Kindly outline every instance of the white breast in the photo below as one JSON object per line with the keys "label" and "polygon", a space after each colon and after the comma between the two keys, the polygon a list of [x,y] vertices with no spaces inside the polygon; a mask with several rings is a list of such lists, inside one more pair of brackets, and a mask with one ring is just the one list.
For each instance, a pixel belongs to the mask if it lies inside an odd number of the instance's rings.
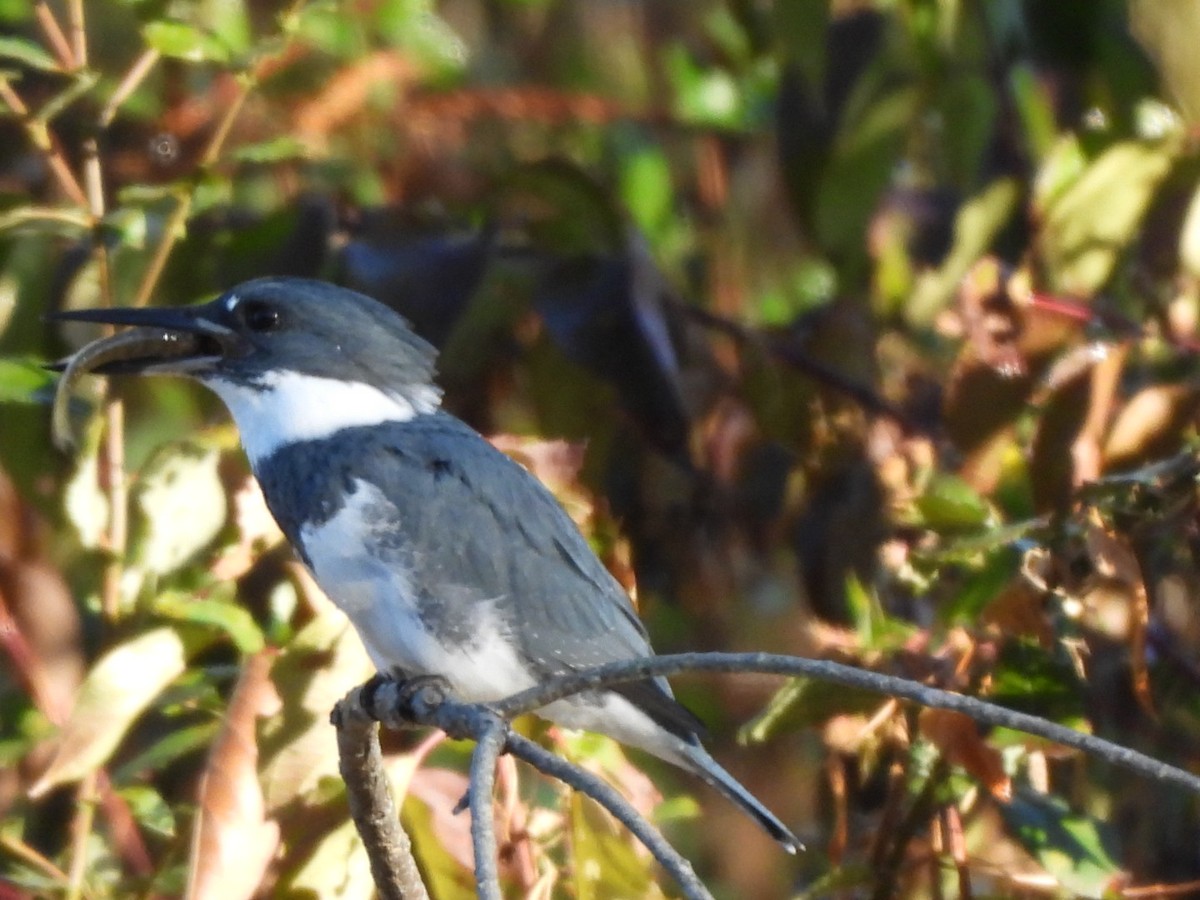
{"label": "white breast", "polygon": [[358,479],[343,508],[324,524],[301,527],[300,537],[318,585],[351,619],[376,667],[383,673],[399,669],[408,674],[435,674],[447,678],[463,700],[475,701],[496,700],[533,685],[534,680],[521,660],[495,609],[495,598],[482,599],[466,585],[447,585],[431,603],[470,603],[477,608],[466,611],[477,625],[465,643],[449,645],[422,622],[418,593],[414,587],[420,577],[407,554],[392,552],[385,561],[376,554],[384,534],[392,531],[399,513],[376,486]]}

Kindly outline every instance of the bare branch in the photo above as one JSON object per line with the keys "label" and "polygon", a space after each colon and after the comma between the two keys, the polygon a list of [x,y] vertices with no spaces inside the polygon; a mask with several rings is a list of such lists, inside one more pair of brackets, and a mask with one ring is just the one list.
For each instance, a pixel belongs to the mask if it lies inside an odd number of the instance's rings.
{"label": "bare branch", "polygon": [[340,771],[347,787],[348,804],[357,830],[366,848],[375,885],[382,900],[428,900],[428,894],[419,872],[408,836],[400,825],[399,817],[382,763],[382,757],[378,739],[378,724],[365,715],[359,699],[362,689],[356,688],[335,706],[331,719],[336,729]]}
{"label": "bare branch", "polygon": [[810,677],[913,701],[921,705],[958,711],[979,722],[1013,729],[1077,749],[1119,766],[1138,772],[1154,780],[1179,785],[1196,794],[1200,794],[1200,777],[1139,752],[1032,715],[1007,709],[987,701],[830,661],[763,653],[689,653],[618,662],[549,679],[540,685],[489,705],[508,719],[542,707],[554,701],[578,693],[655,676],[664,676],[689,672],[745,672]]}
{"label": "bare branch", "polygon": [[455,739],[473,739],[480,743],[473,758],[469,792],[478,895],[486,900],[501,897],[495,869],[496,845],[493,828],[492,787],[497,754],[507,750],[547,774],[592,797],[621,822],[647,847],[664,869],[678,882],[688,900],[713,900],[688,863],[615,789],[585,770],[545,750],[509,730],[504,719],[488,705],[463,703],[448,698],[444,683],[435,678],[417,678],[407,682],[377,679],[348,695],[341,705],[356,702],[361,713],[391,728],[406,728],[415,724],[439,728]]}

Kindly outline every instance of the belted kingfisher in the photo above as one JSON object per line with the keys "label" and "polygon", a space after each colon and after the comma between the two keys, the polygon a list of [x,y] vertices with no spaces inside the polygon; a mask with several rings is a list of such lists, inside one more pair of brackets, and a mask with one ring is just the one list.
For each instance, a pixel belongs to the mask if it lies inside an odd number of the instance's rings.
{"label": "belted kingfisher", "polygon": [[[60,318],[160,329],[172,338],[139,357],[105,363],[96,372],[182,374],[198,380],[221,397],[236,422],[244,449],[273,516],[324,592],[348,615],[379,672],[399,676],[438,675],[466,702],[496,701],[559,673],[652,654],[648,637],[624,590],[597,558],[565,510],[537,479],[440,406],[441,392],[433,383],[435,352],[398,314],[366,296],[319,281],[268,277],[239,285],[208,304],[186,308],[106,308],[63,313]],[[701,723],[674,699],[665,679],[651,679],[551,703],[538,714],[563,726],[604,733],[695,773],[739,805],[791,853],[802,845],[789,829],[716,762],[700,744]]]}

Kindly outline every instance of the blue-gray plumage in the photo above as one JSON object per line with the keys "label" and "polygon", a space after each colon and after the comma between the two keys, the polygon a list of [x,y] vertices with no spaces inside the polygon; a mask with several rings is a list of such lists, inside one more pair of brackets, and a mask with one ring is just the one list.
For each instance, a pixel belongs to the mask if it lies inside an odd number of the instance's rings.
{"label": "blue-gray plumage", "polygon": [[[69,318],[162,328],[174,337],[169,356],[122,361],[106,371],[183,373],[202,381],[224,399],[238,426],[249,460],[274,517],[323,590],[348,614],[378,669],[391,675],[441,675],[464,701],[493,701],[535,684],[550,675],[653,653],[644,628],[620,585],[599,561],[569,516],[540,482],[459,420],[440,410],[440,393],[433,384],[434,351],[400,317],[368,297],[323,283],[297,279],[264,279],[243,284],[209,304],[182,310],[108,309],[66,314]],[[674,699],[665,680],[655,679],[556,702],[540,712],[559,724],[602,732],[689,769],[733,799],[790,851],[801,846],[792,833],[709,756],[699,743],[700,723]]]}

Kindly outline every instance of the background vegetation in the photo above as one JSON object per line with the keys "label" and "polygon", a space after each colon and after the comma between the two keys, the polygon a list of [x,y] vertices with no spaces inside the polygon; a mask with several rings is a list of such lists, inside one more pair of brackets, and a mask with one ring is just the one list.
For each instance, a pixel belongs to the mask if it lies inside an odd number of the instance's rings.
{"label": "background vegetation", "polygon": [[[354,637],[281,545],[218,404],[182,381],[95,384],[76,410],[81,448],[57,453],[49,444],[50,361],[96,334],[47,325],[42,316],[64,306],[191,303],[257,274],[320,275],[390,302],[440,346],[448,405],[549,482],[638,601],[659,649],[753,649],[826,656],[989,697],[1195,768],[1200,762],[1200,636],[1196,466],[1200,69],[1200,12],[1185,0],[727,0],[309,0],[0,0],[0,567],[0,896],[367,896],[370,881],[336,775],[328,708],[370,670]],[[662,826],[721,896],[1144,896],[1195,891],[1200,869],[1195,799],[1015,735],[820,684],[724,677],[680,681],[679,694],[713,727],[715,753],[809,842],[808,853],[788,859],[732,807],[685,777],[599,739],[522,726],[611,778]],[[658,897],[647,855],[590,803],[506,764],[498,804],[505,880],[513,896]],[[389,739],[391,774],[436,897],[471,896],[467,823],[448,812],[463,791],[465,747],[407,734]]]}

